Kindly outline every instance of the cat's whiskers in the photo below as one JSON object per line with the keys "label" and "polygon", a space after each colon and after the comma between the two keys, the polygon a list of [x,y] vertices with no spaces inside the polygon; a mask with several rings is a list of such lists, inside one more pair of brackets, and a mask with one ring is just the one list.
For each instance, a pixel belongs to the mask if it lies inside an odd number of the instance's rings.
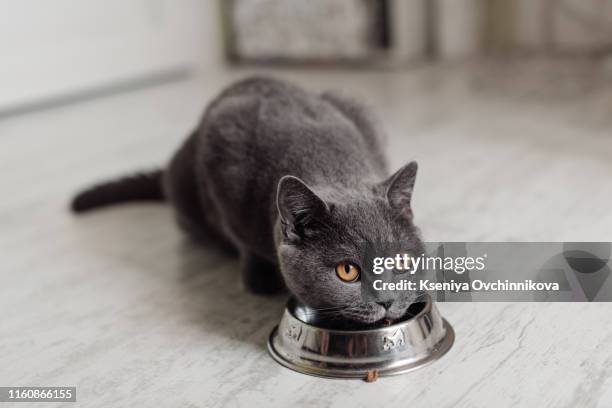
{"label": "cat's whiskers", "polygon": [[359,305],[361,303],[352,303],[352,304],[330,307],[324,307],[320,308],[310,307],[304,311],[305,314],[326,313],[336,312],[338,311],[345,310],[352,307]]}

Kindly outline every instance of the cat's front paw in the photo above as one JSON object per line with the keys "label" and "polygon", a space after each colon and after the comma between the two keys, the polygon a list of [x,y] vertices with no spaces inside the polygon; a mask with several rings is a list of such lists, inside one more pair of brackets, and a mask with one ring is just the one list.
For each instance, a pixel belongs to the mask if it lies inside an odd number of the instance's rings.
{"label": "cat's front paw", "polygon": [[266,295],[281,293],[286,289],[283,279],[277,266],[254,255],[250,255],[242,258],[242,277],[245,288],[250,292],[255,294]]}

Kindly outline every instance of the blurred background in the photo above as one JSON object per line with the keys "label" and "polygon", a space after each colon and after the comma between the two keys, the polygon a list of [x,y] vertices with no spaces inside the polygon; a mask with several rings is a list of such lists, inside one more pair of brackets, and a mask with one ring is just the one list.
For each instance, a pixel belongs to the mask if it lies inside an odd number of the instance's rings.
{"label": "blurred background", "polygon": [[[498,71],[512,72],[512,78],[497,78],[506,91],[519,92],[530,86],[533,92],[580,92],[599,85],[602,76],[609,74],[612,56],[612,0],[316,0],[305,2],[294,0],[230,0],[224,1],[168,0],[96,1],[58,0],[51,3],[40,0],[3,0],[0,6],[0,116],[73,97],[111,92],[116,88],[141,86],[239,65],[327,68],[340,67],[367,70],[408,70],[423,66],[479,58],[503,60],[491,73]],[[533,69],[536,76],[519,87],[514,81],[526,69]],[[477,84],[487,87],[493,79],[483,73]],[[530,61],[534,65],[507,66]]]}
{"label": "blurred background", "polygon": [[[602,187],[609,185],[612,119],[612,0],[258,0],[200,1],[196,0],[3,0],[0,4],[0,131],[5,146],[6,184],[17,160],[31,163],[30,172],[57,175],[64,184],[63,201],[79,186],[107,175],[165,163],[198,120],[207,103],[230,81],[255,73],[287,78],[315,91],[334,89],[354,96],[369,105],[383,122],[389,134],[389,152],[393,168],[413,158],[421,162],[419,194],[424,229],[433,240],[462,239],[544,240],[609,238],[611,193]],[[34,194],[22,178],[12,181],[21,194]],[[62,156],[63,168],[51,159],[50,151]]]}

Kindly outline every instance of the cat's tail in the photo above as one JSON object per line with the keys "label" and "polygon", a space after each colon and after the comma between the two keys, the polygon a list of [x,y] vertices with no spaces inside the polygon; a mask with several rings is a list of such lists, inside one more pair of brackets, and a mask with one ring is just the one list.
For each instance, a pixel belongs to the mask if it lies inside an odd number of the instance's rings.
{"label": "cat's tail", "polygon": [[78,194],[71,202],[71,209],[76,213],[82,213],[97,208],[116,204],[134,201],[165,201],[162,183],[163,170],[157,170],[149,172],[144,172],[99,184],[85,190]]}

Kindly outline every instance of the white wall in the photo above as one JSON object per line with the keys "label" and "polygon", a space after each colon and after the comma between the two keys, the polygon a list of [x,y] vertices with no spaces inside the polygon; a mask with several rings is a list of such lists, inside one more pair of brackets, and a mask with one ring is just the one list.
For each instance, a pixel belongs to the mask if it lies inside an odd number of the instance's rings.
{"label": "white wall", "polygon": [[181,0],[2,0],[0,7],[0,109],[90,88],[180,68],[215,65],[219,63],[221,52],[219,44],[217,1]]}

